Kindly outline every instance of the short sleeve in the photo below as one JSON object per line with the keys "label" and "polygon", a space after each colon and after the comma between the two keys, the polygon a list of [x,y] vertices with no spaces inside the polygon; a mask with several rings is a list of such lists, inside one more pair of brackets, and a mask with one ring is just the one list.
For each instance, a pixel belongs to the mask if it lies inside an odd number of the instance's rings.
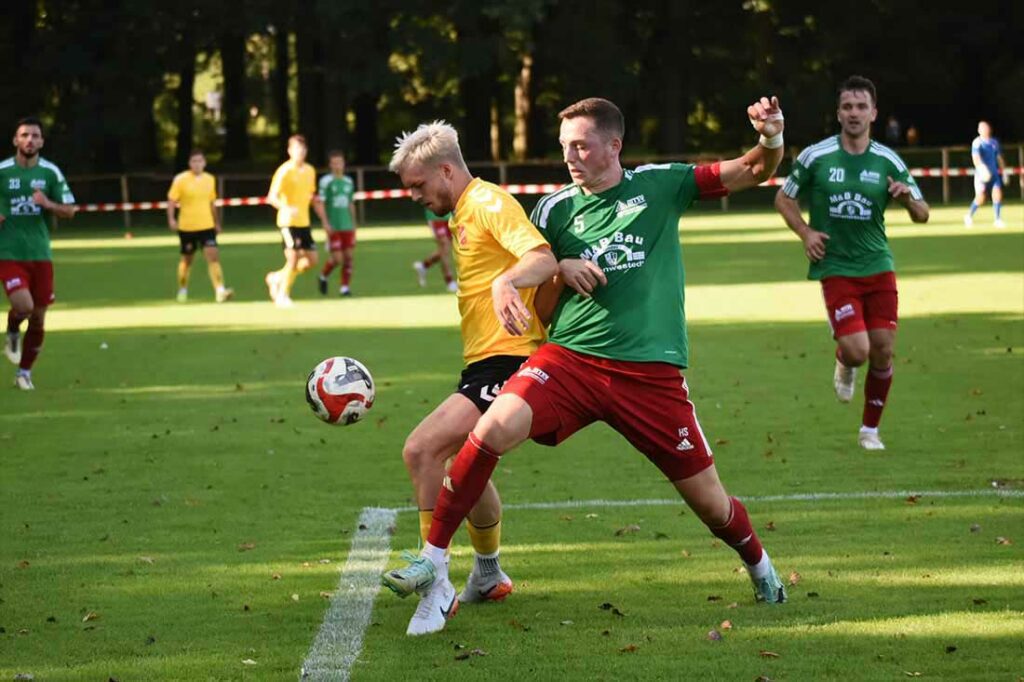
{"label": "short sleeve", "polygon": [[280,194],[285,175],[286,175],[286,166],[282,164],[275,172],[272,179],[269,191],[269,194]]}
{"label": "short sleeve", "polygon": [[971,150],[972,154],[976,154],[980,153],[981,142],[980,138],[975,138],[972,142],[971,146]]}
{"label": "short sleeve", "polygon": [[211,175],[209,178],[209,199],[211,202],[216,200],[218,198],[216,184],[216,179]]}
{"label": "short sleeve", "polygon": [[52,188],[48,196],[52,200],[58,203],[66,205],[70,205],[75,203],[75,198],[62,172],[54,165],[50,165],[49,167],[54,177],[54,182],[50,184]]}
{"label": "short sleeve", "polygon": [[320,178],[318,186],[318,194],[322,201],[329,201],[329,195],[332,175],[328,174]]}
{"label": "short sleeve", "polygon": [[892,170],[892,179],[907,185],[911,192],[911,197],[915,200],[923,200],[923,195],[916,181],[903,161],[894,151],[892,157],[888,159]]}
{"label": "short sleeve", "polygon": [[805,150],[797,159],[794,163],[792,168],[782,187],[782,192],[788,197],[795,200],[803,189],[810,187],[813,183],[813,176],[808,164],[813,165],[813,161],[809,160]]}
{"label": "short sleeve", "polygon": [[528,252],[539,247],[546,247],[550,246],[548,242],[528,217],[520,205],[509,194],[501,197],[501,209],[497,211],[491,211],[489,206],[481,206],[478,210],[478,214],[488,230],[504,249],[519,259]]}

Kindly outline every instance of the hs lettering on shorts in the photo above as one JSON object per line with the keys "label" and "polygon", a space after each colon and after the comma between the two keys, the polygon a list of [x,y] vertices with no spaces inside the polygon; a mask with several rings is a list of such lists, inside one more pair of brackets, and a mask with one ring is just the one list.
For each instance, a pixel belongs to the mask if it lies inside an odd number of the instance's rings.
{"label": "hs lettering on shorts", "polygon": [[855,311],[853,304],[845,304],[835,310],[834,316],[836,322],[842,321],[842,320],[854,315]]}
{"label": "hs lettering on shorts", "polygon": [[547,373],[540,369],[535,367],[523,367],[516,375],[532,379],[543,385],[545,384],[550,377]]}
{"label": "hs lettering on shorts", "polygon": [[688,427],[682,427],[678,429],[678,435],[681,440],[675,448],[679,451],[686,451],[694,449],[694,446],[688,437],[689,433]]}

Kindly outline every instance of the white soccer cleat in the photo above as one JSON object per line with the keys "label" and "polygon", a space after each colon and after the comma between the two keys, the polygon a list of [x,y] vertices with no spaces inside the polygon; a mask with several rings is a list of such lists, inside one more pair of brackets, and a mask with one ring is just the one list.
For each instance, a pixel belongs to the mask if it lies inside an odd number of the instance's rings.
{"label": "white soccer cleat", "polygon": [[447,284],[447,291],[454,293],[458,293],[459,290],[457,282],[454,280]]}
{"label": "white soccer cleat", "polygon": [[848,367],[837,359],[834,374],[834,387],[837,399],[841,402],[846,403],[850,402],[854,396],[856,375],[856,368]]}
{"label": "white soccer cleat", "polygon": [[20,364],[21,358],[21,346],[19,333],[7,333],[4,344],[4,354],[11,363],[16,365]]}
{"label": "white soccer cleat", "polygon": [[486,576],[479,576],[475,567],[469,577],[465,587],[458,597],[460,603],[500,602],[513,592],[513,582],[500,568],[497,573]]}
{"label": "white soccer cleat", "polygon": [[234,290],[230,288],[224,288],[216,292],[215,299],[217,303],[222,303],[228,301],[232,299],[234,295]]}
{"label": "white soccer cleat", "polygon": [[280,294],[274,299],[274,303],[277,308],[285,309],[294,307],[294,302],[288,295]]}
{"label": "white soccer cleat", "polygon": [[994,222],[994,227],[997,228],[1002,229],[1006,227],[1006,225],[1004,221],[1000,218],[1001,219],[996,219]]}
{"label": "white soccer cleat", "polygon": [[421,288],[427,286],[427,267],[420,261],[413,261],[412,266],[416,273],[418,279],[418,283]]}
{"label": "white soccer cleat", "polygon": [[441,631],[445,626],[448,620],[456,615],[459,607],[459,601],[454,587],[448,578],[441,578],[436,580],[430,589],[422,598],[407,628],[406,635],[417,636]]}
{"label": "white soccer cleat", "polygon": [[969,228],[973,227],[973,218],[970,214],[966,214],[963,219],[964,225]]}
{"label": "white soccer cleat", "polygon": [[885,446],[880,437],[877,431],[865,431],[861,430],[858,435],[858,442],[861,448],[868,450],[884,450]]}
{"label": "white soccer cleat", "polygon": [[19,374],[15,376],[14,385],[15,387],[21,390],[34,390],[35,388],[29,375]]}
{"label": "white soccer cleat", "polygon": [[179,303],[186,303],[188,299],[188,294],[187,289],[182,288],[177,291],[176,296],[176,301]]}

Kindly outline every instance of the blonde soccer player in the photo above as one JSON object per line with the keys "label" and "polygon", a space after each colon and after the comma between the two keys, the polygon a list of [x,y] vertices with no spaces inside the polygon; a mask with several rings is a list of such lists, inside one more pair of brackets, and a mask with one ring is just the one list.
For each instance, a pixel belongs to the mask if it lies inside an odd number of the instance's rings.
{"label": "blonde soccer player", "polygon": [[[439,121],[423,125],[400,137],[390,164],[417,203],[439,216],[452,212],[451,227],[459,276],[458,295],[465,367],[453,393],[420,422],[406,440],[402,455],[414,486],[419,510],[421,536],[425,542],[434,513],[434,503],[446,479],[445,462],[456,453],[481,416],[489,409],[502,387],[547,336],[535,309],[536,286],[552,279],[558,268],[547,241],[531,222],[518,202],[502,188],[471,175],[461,154],[456,131],[448,124]],[[513,591],[513,583],[498,564],[502,504],[493,485],[488,483],[479,500],[468,513],[467,526],[475,553],[474,564],[465,587],[457,599],[454,588],[434,592],[422,599],[409,626],[408,634],[418,634],[426,613],[439,609],[446,617],[454,614],[459,602],[500,601]],[[404,596],[403,592],[392,584],[384,583]]]}
{"label": "blonde soccer player", "polygon": [[267,273],[265,280],[271,298],[279,308],[292,307],[291,290],[298,275],[316,266],[318,257],[311,231],[310,210],[311,204],[323,224],[329,224],[318,196],[316,171],[306,160],[308,149],[305,137],[299,134],[290,136],[287,151],[289,159],[280,166],[274,174],[267,200],[277,211],[276,224],[281,234],[285,260],[283,267],[278,270]]}
{"label": "blonde soccer player", "polygon": [[168,192],[167,218],[169,229],[177,233],[179,237],[181,255],[177,269],[177,301],[183,303],[187,301],[190,270],[196,251],[201,248],[207,263],[209,276],[215,291],[215,300],[220,303],[230,300],[234,291],[226,286],[220,261],[217,237],[222,230],[219,212],[215,205],[217,196],[214,176],[206,172],[206,159],[203,150],[193,149],[189,156],[189,169],[175,176]]}

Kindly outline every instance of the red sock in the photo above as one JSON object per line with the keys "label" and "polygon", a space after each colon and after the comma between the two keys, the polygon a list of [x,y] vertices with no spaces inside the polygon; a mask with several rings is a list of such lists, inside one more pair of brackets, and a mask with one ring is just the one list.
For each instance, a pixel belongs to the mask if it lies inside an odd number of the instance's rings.
{"label": "red sock", "polygon": [[15,333],[19,332],[21,323],[27,317],[25,316],[16,314],[12,308],[8,313],[7,320],[7,333]]}
{"label": "red sock", "polygon": [[763,548],[759,539],[751,524],[745,507],[737,498],[730,498],[732,509],[729,522],[721,527],[709,527],[713,534],[738,552],[744,562],[748,565],[755,565],[761,560],[763,553]]}
{"label": "red sock", "polygon": [[871,428],[878,428],[893,378],[893,366],[881,371],[872,367],[869,371],[865,384],[865,399],[863,415],[863,426]]}
{"label": "red sock", "polygon": [[351,259],[343,260],[341,278],[341,282],[342,286],[349,286],[351,279],[353,268],[353,264]]}
{"label": "red sock", "polygon": [[455,532],[482,494],[500,458],[499,454],[494,453],[471,433],[460,450],[445,478],[433,512],[433,519],[427,541],[435,547],[444,548],[448,547]]}
{"label": "red sock", "polygon": [[424,268],[428,268],[440,261],[440,254],[435,253],[430,256],[422,260],[421,262]]}
{"label": "red sock", "polygon": [[327,259],[323,268],[321,272],[322,277],[326,278],[332,273],[336,266],[332,259]]}
{"label": "red sock", "polygon": [[30,370],[41,350],[45,333],[42,324],[38,324],[30,322],[23,341],[22,350],[22,355],[19,367],[24,370]]}

